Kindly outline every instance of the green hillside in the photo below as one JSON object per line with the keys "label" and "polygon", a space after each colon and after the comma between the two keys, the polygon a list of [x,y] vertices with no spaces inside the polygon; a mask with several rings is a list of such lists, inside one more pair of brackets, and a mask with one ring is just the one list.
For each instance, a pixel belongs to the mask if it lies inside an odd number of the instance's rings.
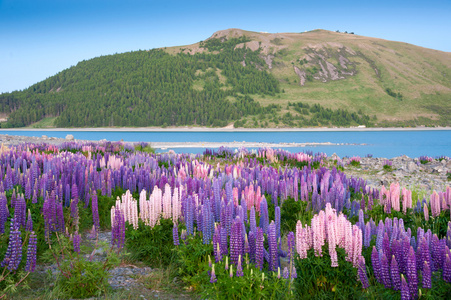
{"label": "green hillside", "polygon": [[276,34],[249,32],[237,29],[218,31],[206,41],[187,46],[125,53],[99,57],[82,62],[24,90],[0,95],[0,114],[8,118],[1,127],[45,126],[68,127],[129,126],[224,126],[232,122],[237,127],[293,127],[316,126],[386,126],[451,125],[451,54],[398,42],[319,30],[303,33],[280,33]]}

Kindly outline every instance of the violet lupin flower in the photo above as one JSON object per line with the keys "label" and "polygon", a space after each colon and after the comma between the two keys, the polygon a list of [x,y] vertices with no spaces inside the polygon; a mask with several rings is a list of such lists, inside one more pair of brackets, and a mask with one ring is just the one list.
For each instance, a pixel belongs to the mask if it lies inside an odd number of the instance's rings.
{"label": "violet lupin flower", "polygon": [[26,226],[26,231],[31,232],[33,231],[33,221],[31,216],[31,212],[29,208],[28,210],[28,216]]}
{"label": "violet lupin flower", "polygon": [[112,212],[114,217],[113,219],[114,221],[112,225],[112,241],[111,241],[113,246],[117,246],[118,249],[121,249],[123,247],[125,240],[125,223],[123,214],[121,210],[113,207]]}
{"label": "violet lupin flower", "polygon": [[422,280],[422,284],[423,288],[426,288],[430,289],[432,288],[431,275],[431,269],[429,265],[425,260],[423,263]]}
{"label": "violet lupin flower", "polygon": [[91,203],[92,209],[93,223],[95,227],[96,232],[99,232],[100,228],[99,216],[98,207],[98,200],[97,195],[94,191],[91,196]]}
{"label": "violet lupin flower", "polygon": [[385,254],[386,253],[381,252],[379,253],[380,259],[381,271],[381,275],[382,283],[384,284],[385,288],[391,288],[390,272],[389,269],[388,260]]}
{"label": "violet lupin flower", "polygon": [[22,243],[21,234],[19,230],[19,225],[13,217],[10,224],[10,234],[8,246],[6,252],[4,259],[0,265],[2,267],[6,266],[9,271],[17,270],[22,258]]}
{"label": "violet lupin flower", "polygon": [[376,278],[379,283],[382,283],[381,274],[381,268],[380,264],[379,255],[377,251],[375,246],[373,246],[372,254],[371,255],[372,263],[374,274]]}
{"label": "violet lupin flower", "polygon": [[261,271],[263,267],[264,251],[264,246],[263,244],[264,240],[263,231],[259,226],[257,229],[256,242],[256,244],[255,259],[257,267],[259,267]]}
{"label": "violet lupin flower", "polygon": [[363,256],[361,256],[359,257],[358,266],[358,272],[359,278],[362,284],[362,287],[365,289],[369,287],[369,281],[366,273],[366,269],[365,260]]}
{"label": "violet lupin flower", "polygon": [[29,239],[27,253],[27,259],[25,269],[26,272],[34,272],[36,264],[37,243],[37,237],[34,232],[31,232]]}
{"label": "violet lupin flower", "polygon": [[392,286],[394,290],[400,290],[401,287],[400,276],[398,265],[398,264],[394,255],[393,254],[390,266],[390,271]]}
{"label": "violet lupin flower", "polygon": [[264,233],[268,233],[269,220],[268,209],[267,203],[265,198],[263,196],[263,198],[260,204],[260,227],[263,229]]}
{"label": "violet lupin flower", "polygon": [[250,231],[249,234],[248,238],[249,242],[249,256],[250,262],[255,263],[256,247],[256,239],[255,235],[253,231]]}
{"label": "violet lupin flower", "polygon": [[405,277],[404,279],[404,275],[401,274],[401,300],[408,300],[412,299],[410,297],[409,287],[407,283]]}
{"label": "violet lupin flower", "polygon": [[417,275],[416,262],[416,258],[415,253],[412,247],[410,247],[409,252],[407,258],[407,276],[409,287],[409,291],[412,298],[416,299],[418,296],[418,288]]}
{"label": "violet lupin flower", "polygon": [[269,253],[269,271],[276,271],[276,269],[278,265],[278,253],[276,235],[276,230],[274,221],[272,221],[268,229],[268,233]]}
{"label": "violet lupin flower", "polygon": [[175,246],[176,246],[180,245],[179,240],[178,227],[177,223],[174,222],[173,229],[173,242]]}
{"label": "violet lupin flower", "polygon": [[80,247],[81,237],[79,233],[78,232],[74,232],[76,233],[73,236],[73,242],[74,252],[75,252],[79,254],[80,252]]}
{"label": "violet lupin flower", "polygon": [[276,240],[280,240],[279,239],[281,235],[279,234],[281,233],[280,229],[281,223],[280,225],[281,219],[281,215],[280,208],[281,207],[277,206],[275,208],[275,224],[276,236]]}
{"label": "violet lupin flower", "polygon": [[445,259],[443,265],[443,271],[442,275],[445,282],[451,283],[451,263],[450,252],[449,249],[445,255]]}
{"label": "violet lupin flower", "polygon": [[237,217],[233,222],[231,232],[230,242],[230,246],[231,262],[236,265],[238,261],[239,256],[243,254],[243,245],[242,228],[241,221],[239,217]]}
{"label": "violet lupin flower", "polygon": [[283,271],[283,278],[285,279],[289,279],[289,272],[287,267],[285,267]]}
{"label": "violet lupin flower", "polygon": [[4,193],[0,193],[0,234],[3,234],[5,231],[5,226],[7,219],[10,214],[8,208],[8,202],[6,197]]}
{"label": "violet lupin flower", "polygon": [[213,263],[212,267],[210,281],[210,283],[214,283],[218,281],[217,280],[215,273],[215,266]]}
{"label": "violet lupin flower", "polygon": [[237,277],[241,277],[244,276],[243,270],[242,267],[242,261],[241,263],[242,258],[241,255],[239,255],[237,268],[236,275]]}

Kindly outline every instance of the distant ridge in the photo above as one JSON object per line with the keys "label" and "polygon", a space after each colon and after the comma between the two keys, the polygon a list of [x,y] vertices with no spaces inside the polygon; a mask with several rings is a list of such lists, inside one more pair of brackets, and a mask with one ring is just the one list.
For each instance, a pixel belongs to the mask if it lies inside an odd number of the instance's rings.
{"label": "distant ridge", "polygon": [[356,34],[333,32],[321,29],[299,33],[276,33],[254,32],[233,28],[215,32],[205,41],[186,46],[140,51],[104,56],[82,62],[20,92],[0,94],[1,118],[7,118],[2,127],[36,126],[40,127],[159,126],[223,126],[233,124],[237,127],[271,127],[338,126],[345,127],[361,125],[370,126],[451,126],[451,53],[421,47],[405,43],[361,36]]}

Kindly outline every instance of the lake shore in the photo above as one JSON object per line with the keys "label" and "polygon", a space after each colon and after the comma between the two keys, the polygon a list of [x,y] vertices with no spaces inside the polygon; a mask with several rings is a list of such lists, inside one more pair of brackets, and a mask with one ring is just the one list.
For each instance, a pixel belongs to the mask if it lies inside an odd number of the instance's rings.
{"label": "lake shore", "polygon": [[0,133],[3,131],[80,131],[93,131],[114,132],[118,131],[129,132],[172,132],[176,131],[183,132],[324,132],[328,131],[332,132],[349,131],[365,132],[366,131],[428,131],[447,130],[451,130],[451,127],[411,127],[407,128],[397,127],[362,127],[330,128],[326,127],[314,128],[232,128],[229,126],[220,128],[198,127],[193,127],[186,126],[182,127],[168,127],[164,128],[158,127],[119,127],[115,128],[107,127],[85,128],[22,128],[0,129]]}

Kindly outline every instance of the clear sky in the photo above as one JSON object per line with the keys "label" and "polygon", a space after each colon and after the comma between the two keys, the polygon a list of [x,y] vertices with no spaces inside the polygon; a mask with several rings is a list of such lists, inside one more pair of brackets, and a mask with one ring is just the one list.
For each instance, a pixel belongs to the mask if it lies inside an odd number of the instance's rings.
{"label": "clear sky", "polygon": [[191,44],[209,38],[215,31],[230,28],[239,28],[252,31],[281,32],[301,32],[320,28],[329,30],[352,31],[356,34],[405,42],[429,48],[451,52],[451,0],[407,1],[401,0],[355,1],[341,0],[303,1],[267,1],[225,0],[221,1],[121,0],[0,0],[0,93],[23,89],[81,61],[98,56],[143,49]]}

